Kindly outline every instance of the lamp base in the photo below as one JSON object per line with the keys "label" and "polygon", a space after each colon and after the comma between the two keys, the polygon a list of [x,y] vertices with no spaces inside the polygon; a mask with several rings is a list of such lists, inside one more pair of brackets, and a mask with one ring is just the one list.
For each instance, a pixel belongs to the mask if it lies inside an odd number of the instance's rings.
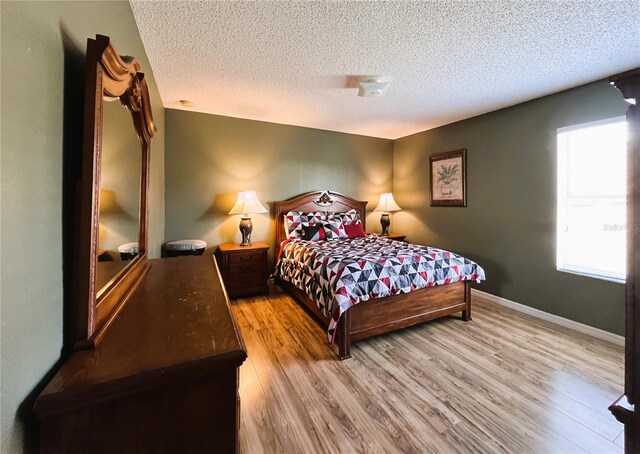
{"label": "lamp base", "polygon": [[390,218],[389,213],[382,213],[380,220],[380,222],[382,229],[382,235],[384,236],[388,236],[389,234]]}
{"label": "lamp base", "polygon": [[251,244],[252,223],[250,217],[242,217],[241,221],[239,225],[239,229],[242,235],[242,241],[239,246],[250,246]]}

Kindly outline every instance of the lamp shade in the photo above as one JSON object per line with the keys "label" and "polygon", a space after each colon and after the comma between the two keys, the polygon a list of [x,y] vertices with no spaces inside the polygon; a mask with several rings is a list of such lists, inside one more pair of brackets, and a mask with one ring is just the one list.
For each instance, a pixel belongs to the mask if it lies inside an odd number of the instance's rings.
{"label": "lamp shade", "polygon": [[373,212],[380,212],[385,213],[402,210],[397,204],[394,199],[392,193],[384,193],[380,195],[379,203]]}
{"label": "lamp shade", "polygon": [[268,211],[260,202],[257,197],[256,192],[252,190],[248,191],[239,192],[237,200],[235,204],[229,213],[230,214],[244,214],[263,213],[267,213]]}

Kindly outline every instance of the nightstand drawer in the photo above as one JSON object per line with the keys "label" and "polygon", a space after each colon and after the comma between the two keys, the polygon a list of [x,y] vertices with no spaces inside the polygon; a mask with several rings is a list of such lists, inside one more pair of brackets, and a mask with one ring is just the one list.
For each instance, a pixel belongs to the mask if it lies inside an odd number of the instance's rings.
{"label": "nightstand drawer", "polygon": [[228,271],[231,275],[236,274],[254,273],[257,271],[262,271],[262,267],[259,262],[250,262],[234,263],[230,261]]}
{"label": "nightstand drawer", "polygon": [[253,263],[259,263],[263,262],[264,258],[264,254],[261,250],[257,252],[235,253],[229,255],[229,264],[231,265]]}
{"label": "nightstand drawer", "polygon": [[228,283],[228,287],[235,289],[235,288],[240,287],[258,287],[266,285],[266,281],[264,276],[262,272],[252,272],[254,273],[238,274],[230,274],[227,278]]}

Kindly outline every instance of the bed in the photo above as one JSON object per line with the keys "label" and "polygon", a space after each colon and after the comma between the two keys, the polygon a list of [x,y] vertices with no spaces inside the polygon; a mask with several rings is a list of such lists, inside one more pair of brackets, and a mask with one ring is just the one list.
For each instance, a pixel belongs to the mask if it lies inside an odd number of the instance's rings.
{"label": "bed", "polygon": [[[319,212],[334,213],[357,212],[363,229],[366,230],[366,201],[360,201],[339,193],[330,191],[316,191],[303,194],[284,201],[275,201],[276,229],[276,246],[281,247],[274,275],[276,283],[317,317],[327,330],[330,343],[335,339],[341,361],[351,357],[351,343],[414,325],[443,316],[460,313],[463,321],[471,320],[470,281],[484,279],[484,271],[474,263],[454,254],[425,246],[407,245],[388,239],[379,239],[368,237],[351,240],[312,243],[304,240],[291,241],[287,239],[287,222],[285,216],[291,212],[315,213]],[[401,248],[406,253],[422,250],[429,254],[444,253],[471,264],[476,267],[474,272],[461,273],[459,281],[449,283],[449,279],[440,279],[437,286],[433,280],[426,287],[387,296],[354,298],[358,302],[341,311],[339,315],[322,307],[320,292],[313,293],[313,297],[306,293],[302,284],[292,275],[285,272],[294,256],[304,257],[304,261],[310,263],[314,260],[318,263],[319,257],[346,256],[353,255],[353,251],[363,250],[368,251],[372,247],[387,253]],[[386,292],[376,292],[382,296]],[[344,306],[345,302],[336,304]]]}

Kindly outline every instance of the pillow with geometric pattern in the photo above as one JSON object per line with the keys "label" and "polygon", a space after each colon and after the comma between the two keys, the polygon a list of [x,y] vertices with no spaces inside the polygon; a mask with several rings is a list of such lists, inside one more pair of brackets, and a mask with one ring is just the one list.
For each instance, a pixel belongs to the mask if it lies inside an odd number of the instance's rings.
{"label": "pillow with geometric pattern", "polygon": [[354,224],[361,224],[359,213],[356,209],[352,209],[346,212],[331,212],[327,213],[327,219],[329,220],[334,219],[338,219],[342,221],[345,225]]}
{"label": "pillow with geometric pattern", "polygon": [[302,232],[303,224],[319,224],[323,222],[326,216],[325,212],[318,212],[306,213],[298,211],[290,211],[285,216],[285,232],[287,233],[287,237],[291,239],[302,239]]}
{"label": "pillow with geometric pattern", "polygon": [[342,238],[347,238],[347,234],[345,229],[344,224],[339,218],[334,218],[324,222],[324,229],[326,234],[327,240],[334,240]]}

